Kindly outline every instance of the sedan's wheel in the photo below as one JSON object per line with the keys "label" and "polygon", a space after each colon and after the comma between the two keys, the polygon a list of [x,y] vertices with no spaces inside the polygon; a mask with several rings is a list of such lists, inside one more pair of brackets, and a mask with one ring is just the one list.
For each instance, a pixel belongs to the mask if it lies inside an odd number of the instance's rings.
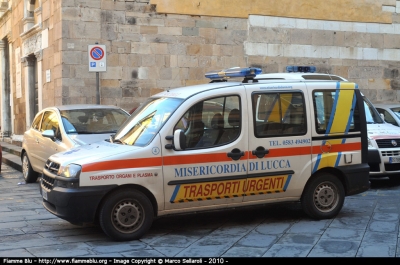
{"label": "sedan's wheel", "polygon": [[304,212],[312,218],[319,219],[325,219],[332,218],[337,215],[340,211],[344,203],[345,192],[342,184],[333,174],[325,173],[310,180],[307,184],[303,192],[301,201]]}
{"label": "sedan's wheel", "polygon": [[22,169],[23,177],[26,183],[32,183],[36,182],[38,177],[38,173],[33,170],[26,152],[23,154],[22,161]]}
{"label": "sedan's wheel", "polygon": [[138,239],[145,234],[152,225],[154,214],[152,205],[149,199],[142,193],[134,189],[125,189],[123,190],[118,190],[107,197],[100,209],[99,219],[102,230],[111,238],[118,241],[124,241]]}

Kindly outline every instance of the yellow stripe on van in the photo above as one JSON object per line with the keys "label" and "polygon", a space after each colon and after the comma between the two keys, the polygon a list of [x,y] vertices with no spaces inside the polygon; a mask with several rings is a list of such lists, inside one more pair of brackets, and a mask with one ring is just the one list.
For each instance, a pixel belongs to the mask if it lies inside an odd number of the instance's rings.
{"label": "yellow stripe on van", "polygon": [[[319,155],[319,162],[317,171],[318,170],[324,168],[334,167],[336,163],[337,159],[339,153],[326,153]],[[315,170],[314,171],[315,173]]]}
{"label": "yellow stripe on van", "polygon": [[331,127],[330,132],[331,133],[342,133],[346,131],[346,129],[349,119],[349,115],[352,113],[351,108],[352,110],[352,105],[354,94],[354,90],[340,90],[340,92],[338,92],[338,98],[336,104],[335,113],[330,114],[335,116],[334,117]]}

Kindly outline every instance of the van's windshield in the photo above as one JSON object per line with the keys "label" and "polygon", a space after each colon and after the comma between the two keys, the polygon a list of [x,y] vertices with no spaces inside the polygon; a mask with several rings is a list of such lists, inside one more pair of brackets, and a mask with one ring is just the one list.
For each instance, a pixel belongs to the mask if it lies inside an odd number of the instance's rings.
{"label": "van's windshield", "polygon": [[378,112],[373,105],[369,100],[369,99],[364,96],[363,98],[364,100],[364,109],[365,107],[366,120],[367,124],[378,124],[385,123],[381,116],[380,116]]}
{"label": "van's windshield", "polygon": [[120,143],[128,145],[141,146],[147,145],[159,131],[166,121],[181,103],[184,99],[174,98],[150,98],[142,104],[120,128],[115,135],[112,140],[115,143]]}

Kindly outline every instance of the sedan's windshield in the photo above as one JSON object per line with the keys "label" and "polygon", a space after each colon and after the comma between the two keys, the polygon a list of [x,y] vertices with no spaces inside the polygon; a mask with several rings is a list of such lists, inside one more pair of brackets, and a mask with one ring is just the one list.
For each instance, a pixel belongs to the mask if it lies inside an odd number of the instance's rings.
{"label": "sedan's windshield", "polygon": [[385,122],[383,120],[371,102],[366,97],[362,97],[364,98],[364,105],[366,117],[366,120],[367,124],[380,124]]}
{"label": "sedan's windshield", "polygon": [[137,146],[145,146],[151,141],[170,116],[173,113],[183,100],[184,99],[172,98],[150,98],[137,109],[126,123],[119,129],[114,138],[113,142]]}
{"label": "sedan's windshield", "polygon": [[115,133],[118,129],[128,118],[129,114],[119,109],[74,109],[72,110],[61,110],[60,113],[62,120],[63,125],[67,134],[96,134],[111,133]]}

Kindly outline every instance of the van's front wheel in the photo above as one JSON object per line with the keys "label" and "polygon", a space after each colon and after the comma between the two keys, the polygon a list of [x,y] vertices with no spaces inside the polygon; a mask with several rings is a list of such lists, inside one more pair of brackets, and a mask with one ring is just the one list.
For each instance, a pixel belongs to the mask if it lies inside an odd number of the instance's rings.
{"label": "van's front wheel", "polygon": [[345,192],[342,183],[333,175],[328,173],[324,173],[312,179],[311,179],[304,189],[301,201],[304,212],[312,218],[319,219],[327,219],[335,217],[340,211],[344,203]]}
{"label": "van's front wheel", "polygon": [[133,189],[125,189],[121,190],[118,190],[112,193],[105,199],[103,204],[100,209],[99,218],[100,225],[105,234],[117,241],[125,241],[139,239],[148,231],[152,224],[154,217],[153,207],[149,199],[144,194],[137,190]]}

